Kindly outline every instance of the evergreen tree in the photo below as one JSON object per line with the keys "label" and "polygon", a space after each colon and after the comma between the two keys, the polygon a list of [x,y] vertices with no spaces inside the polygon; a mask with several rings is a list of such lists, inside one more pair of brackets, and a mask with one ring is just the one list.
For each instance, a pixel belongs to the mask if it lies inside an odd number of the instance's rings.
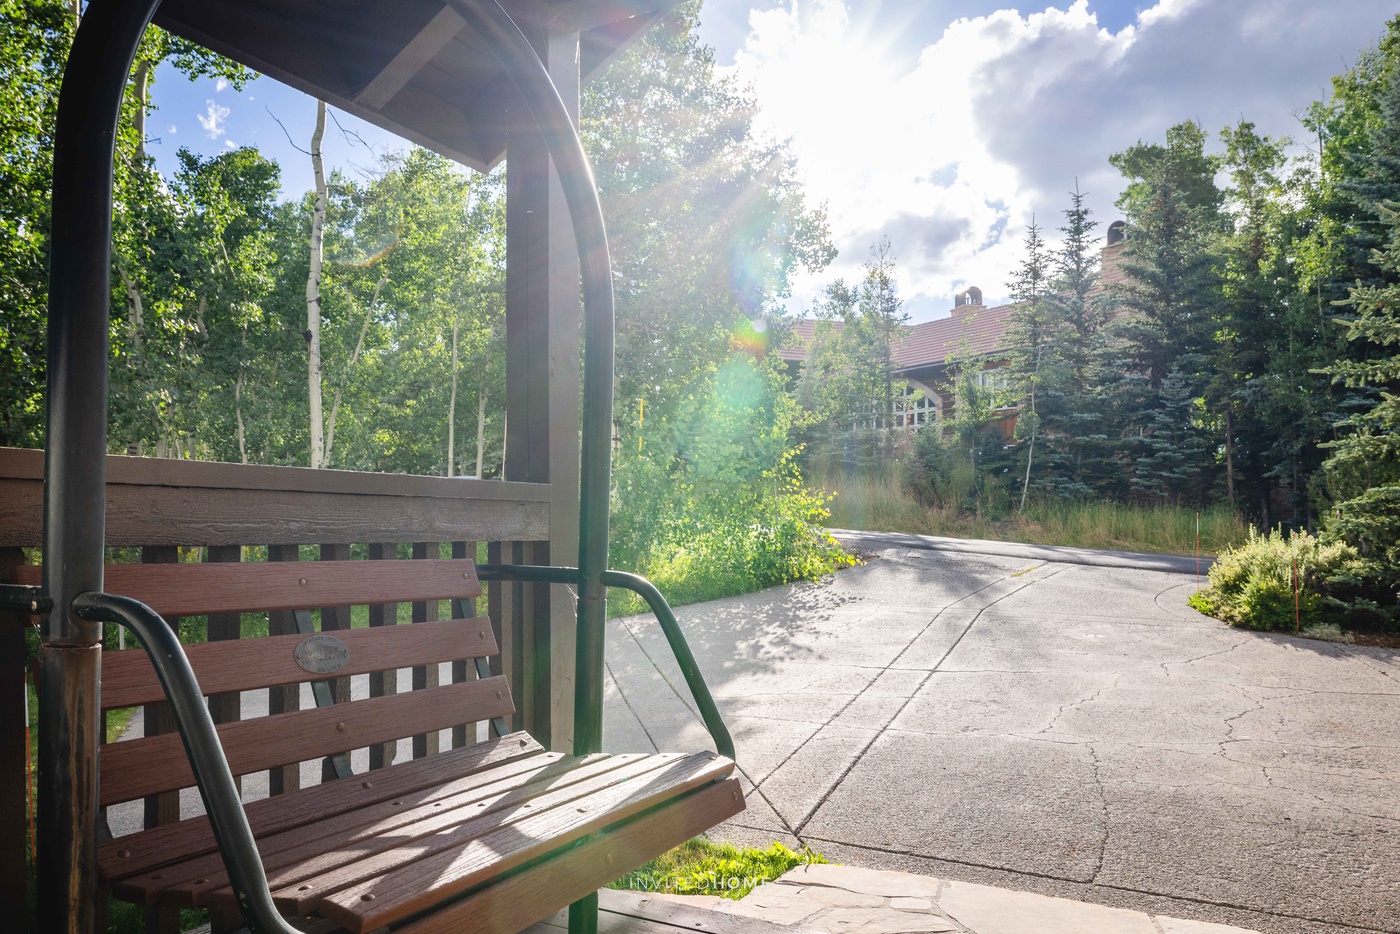
{"label": "evergreen tree", "polygon": [[[1226,222],[1221,210],[1223,195],[1214,182],[1220,160],[1204,153],[1205,134],[1196,123],[1188,121],[1168,128],[1165,144],[1139,143],[1109,160],[1130,180],[1118,202],[1128,219],[1128,238],[1122,267],[1129,277],[1116,291],[1115,299],[1122,313],[1113,326],[1131,369],[1145,376],[1147,393],[1136,413],[1129,398],[1123,398],[1117,410],[1133,420],[1124,425],[1123,436],[1136,432],[1152,451],[1136,458],[1132,489],[1175,499],[1176,477],[1190,474],[1199,484],[1209,481],[1209,450],[1190,435],[1191,445],[1178,453],[1192,459],[1189,463],[1168,469],[1167,438],[1189,439],[1183,420],[1191,409],[1186,402],[1200,397],[1206,386],[1202,367],[1218,325],[1220,286],[1216,255]],[[1119,381],[1119,392],[1132,390],[1132,381]],[[1148,440],[1158,430],[1167,431],[1164,439]],[[1163,387],[1169,373],[1173,385]],[[1148,478],[1160,474],[1161,482]]]}
{"label": "evergreen tree", "polygon": [[1065,497],[1083,497],[1095,493],[1109,493],[1122,483],[1122,470],[1113,458],[1119,441],[1106,401],[1107,386],[1121,371],[1121,364],[1109,359],[1105,330],[1108,312],[1099,287],[1099,244],[1094,234],[1097,224],[1085,202],[1085,195],[1075,187],[1060,230],[1064,240],[1054,259],[1054,289],[1045,297],[1049,316],[1058,326],[1053,378],[1046,381],[1044,413],[1041,420],[1046,438],[1046,487]]}
{"label": "evergreen tree", "polygon": [[1400,382],[1400,278],[1400,202],[1378,206],[1378,213],[1391,228],[1386,249],[1373,252],[1373,261],[1387,284],[1354,286],[1345,304],[1356,310],[1353,316],[1339,320],[1351,341],[1367,343],[1371,352],[1366,360],[1342,359],[1327,370],[1333,381],[1347,386],[1380,390],[1375,405],[1343,422],[1349,433],[1325,447],[1333,452],[1323,466],[1326,485],[1333,502],[1325,527],[1328,534],[1356,546],[1367,563],[1362,579],[1378,603],[1393,614],[1400,599],[1400,397],[1392,391]]}
{"label": "evergreen tree", "polygon": [[1130,340],[1133,356],[1155,390],[1182,355],[1204,353],[1215,325],[1214,307],[1218,286],[1215,251],[1223,227],[1221,211],[1223,196],[1214,183],[1219,161],[1204,152],[1205,133],[1190,120],[1167,129],[1165,144],[1141,142],[1109,158],[1129,182],[1117,203],[1128,219],[1128,238],[1123,267],[1129,277],[1117,299],[1129,316],[1123,319],[1123,333]]}
{"label": "evergreen tree", "polygon": [[1024,511],[1031,486],[1041,422],[1040,399],[1047,381],[1053,383],[1059,350],[1057,321],[1052,315],[1047,297],[1051,260],[1034,217],[1027,230],[1021,263],[1011,282],[1011,299],[1015,306],[1011,314],[1009,368],[1011,382],[1008,388],[1014,393],[1020,409],[1014,435],[1023,440],[1024,466],[1020,479],[1021,486],[1020,509]]}
{"label": "evergreen tree", "polygon": [[1256,395],[1245,392],[1250,383],[1268,372],[1270,349],[1276,339],[1290,291],[1285,252],[1278,241],[1278,212],[1282,210],[1280,172],[1285,163],[1284,148],[1288,142],[1259,136],[1251,122],[1243,120],[1220,133],[1226,149],[1221,165],[1232,181],[1225,193],[1232,230],[1219,244],[1221,299],[1216,306],[1216,321],[1208,349],[1208,376],[1204,390],[1206,408],[1223,456],[1227,504],[1237,507],[1237,487],[1267,515],[1269,486],[1263,457],[1269,431],[1252,402]]}
{"label": "evergreen tree", "polygon": [[1206,451],[1205,440],[1197,424],[1197,400],[1192,371],[1204,361],[1188,356],[1179,359],[1162,380],[1147,415],[1142,453],[1134,459],[1131,489],[1151,502],[1176,506],[1201,503],[1204,499],[1201,480]]}

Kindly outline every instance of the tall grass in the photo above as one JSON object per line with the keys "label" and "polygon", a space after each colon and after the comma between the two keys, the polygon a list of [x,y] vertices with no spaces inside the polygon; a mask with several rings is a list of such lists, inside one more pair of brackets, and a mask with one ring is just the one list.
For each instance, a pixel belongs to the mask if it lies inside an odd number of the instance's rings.
{"label": "tall grass", "polygon": [[[1000,518],[948,508],[932,508],[922,505],[908,491],[896,475],[872,477],[829,476],[814,484],[836,495],[829,505],[832,527],[853,529],[1135,551],[1189,554],[1195,549],[1196,510],[1179,507],[1139,507],[1106,502],[1049,499],[1029,502],[1024,514],[1012,510]],[[1247,541],[1249,526],[1240,515],[1220,505],[1200,510],[1200,551],[1211,554]]]}

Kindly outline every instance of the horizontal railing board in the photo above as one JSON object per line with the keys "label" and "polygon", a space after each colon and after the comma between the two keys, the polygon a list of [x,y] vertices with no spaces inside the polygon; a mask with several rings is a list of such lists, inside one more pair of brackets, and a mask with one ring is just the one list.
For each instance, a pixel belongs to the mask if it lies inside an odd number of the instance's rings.
{"label": "horizontal railing board", "polygon": [[[540,541],[549,539],[549,506],[548,502],[458,498],[108,484],[107,493],[106,541],[109,546],[294,545],[333,542],[398,542],[476,540]],[[43,486],[40,480],[0,479],[0,547],[38,547],[42,541]]]}
{"label": "horizontal railing board", "polygon": [[[452,478],[295,467],[224,463],[161,458],[108,455],[106,459],[107,484],[179,487],[201,487],[246,490],[310,492],[479,500],[483,499],[547,503],[550,497],[549,485],[459,477]],[[0,479],[43,480],[43,451],[38,449],[0,448]]]}
{"label": "horizontal railing board", "polygon": [[[334,635],[346,645],[349,659],[334,675],[347,676],[404,667],[495,655],[498,651],[489,619],[475,618],[335,631]],[[317,677],[299,666],[294,657],[294,650],[306,637],[299,634],[188,645],[186,651],[202,691],[205,695],[264,688],[313,680]],[[101,704],[104,710],[157,702],[166,697],[143,648],[103,652]]]}
{"label": "horizontal railing board", "polygon": [[[290,762],[306,761],[408,736],[415,731],[435,731],[465,722],[477,722],[513,714],[514,708],[504,677],[487,679],[222,724],[217,727],[220,742],[232,773],[241,775]],[[108,806],[148,795],[192,786],[195,780],[180,735],[170,733],[104,745],[100,758],[99,804]]]}
{"label": "horizontal railing board", "polygon": [[[106,565],[103,591],[139,600],[164,617],[305,609],[479,597],[482,591],[476,577],[474,561],[466,559],[425,559],[410,561],[391,560],[276,562],[129,564]],[[41,575],[38,566],[20,566],[15,574],[20,584],[39,585]]]}

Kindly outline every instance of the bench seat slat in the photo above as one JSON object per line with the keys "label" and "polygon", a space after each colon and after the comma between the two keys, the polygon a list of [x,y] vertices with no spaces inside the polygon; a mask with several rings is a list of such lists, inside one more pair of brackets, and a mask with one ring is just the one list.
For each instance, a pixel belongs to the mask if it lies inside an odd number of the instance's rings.
{"label": "bench seat slat", "polygon": [[[425,810],[437,814],[443,806],[460,807],[463,801],[472,802],[558,772],[561,753],[545,753],[521,759],[514,759],[431,787],[366,805],[273,834],[255,834],[266,874],[334,847],[348,845],[418,819]],[[198,905],[203,893],[229,884],[222,855],[216,851],[193,854],[179,862],[166,862],[147,871],[110,880],[114,894],[126,900],[154,904],[158,893],[163,904],[191,907]]]}
{"label": "bench seat slat", "polygon": [[[345,643],[350,655],[344,667],[335,672],[336,677],[495,655],[499,651],[489,619],[473,618],[335,631],[334,635]],[[312,680],[317,677],[299,666],[294,657],[295,648],[307,637],[296,634],[188,645],[186,651],[203,692],[208,695],[278,686]],[[135,648],[103,653],[101,703],[104,710],[142,705],[164,700],[165,695],[144,649]]]}
{"label": "bench seat slat", "polygon": [[[275,890],[408,842],[480,818],[509,811],[548,792],[577,785],[602,774],[617,771],[638,757],[597,755],[577,758],[548,754],[532,760],[541,763],[533,771],[511,775],[492,774],[496,780],[464,793],[418,803],[396,798],[359,813],[341,816],[361,820],[357,825],[326,828],[320,823],[258,842],[269,884]],[[182,907],[203,907],[211,894],[230,885],[217,853],[124,882],[134,897]],[[118,890],[120,896],[127,898],[126,890]]]}
{"label": "bench seat slat", "polygon": [[734,769],[729,760],[706,753],[663,762],[663,766],[627,782],[614,782],[563,805],[552,807],[494,829],[467,826],[432,837],[433,848],[413,845],[366,859],[360,868],[374,870],[374,877],[324,895],[319,889],[330,881],[323,877],[306,881],[312,890],[273,892],[279,908],[302,914],[312,909],[356,932],[372,930],[433,905],[526,862],[699,787],[720,780]]}
{"label": "bench seat slat", "polygon": [[[516,760],[452,780],[443,785],[389,799],[276,834],[255,835],[266,875],[271,879],[276,872],[339,847],[345,847],[420,819],[427,813],[441,813],[442,807],[454,808],[499,794],[503,791],[567,771],[574,760],[562,764],[563,753],[548,753]],[[225,887],[229,883],[220,853],[210,852],[176,864],[157,867],[155,871],[127,877],[114,884],[113,891],[121,898],[154,904],[158,894],[162,903],[191,908],[202,904],[205,893]]]}
{"label": "bench seat slat", "polygon": [[[439,730],[461,723],[476,722],[512,715],[515,709],[504,677],[495,677],[429,689],[223,724],[216,728],[232,773],[240,775],[291,762],[311,760],[414,734]],[[172,733],[106,745],[100,759],[100,804],[106,806],[153,794],[193,786],[193,776],[180,736]]]}
{"label": "bench seat slat", "polygon": [[[428,830],[435,823],[431,818],[362,850],[354,847],[328,853],[293,872],[279,874],[276,882],[271,881],[274,903],[283,912],[301,914],[310,911],[333,892],[373,881],[390,872],[434,855],[459,851],[464,845],[549,810],[562,807],[572,811],[593,796],[624,784],[650,778],[681,759],[675,755],[632,756],[607,770],[592,769],[577,782],[562,784],[557,788],[537,786],[515,799],[512,806],[469,816],[439,833]],[[231,890],[221,894],[231,899]]]}
{"label": "bench seat slat", "polygon": [[[430,793],[436,786],[466,776],[538,758],[546,752],[528,733],[518,732],[467,747],[442,752],[437,756],[401,762],[350,780],[310,786],[285,794],[248,803],[244,807],[251,829],[258,838],[313,824],[325,818],[405,795]],[[190,858],[218,852],[209,821],[202,815],[109,840],[99,845],[99,870],[104,881],[117,880]]]}
{"label": "bench seat slat", "polygon": [[543,863],[528,868],[396,930],[396,934],[457,934],[468,929],[476,934],[512,934],[550,916],[559,904],[574,902],[643,864],[651,855],[665,852],[744,811],[744,799],[737,777],[698,790],[622,826],[580,844]]}
{"label": "bench seat slat", "polygon": [[[425,559],[409,561],[385,560],[213,563],[109,564],[104,571],[104,592],[138,599],[163,616],[207,615],[213,613],[288,610],[476,597],[482,595],[473,561],[465,559]],[[39,565],[18,567],[18,583],[38,585],[42,576]]]}

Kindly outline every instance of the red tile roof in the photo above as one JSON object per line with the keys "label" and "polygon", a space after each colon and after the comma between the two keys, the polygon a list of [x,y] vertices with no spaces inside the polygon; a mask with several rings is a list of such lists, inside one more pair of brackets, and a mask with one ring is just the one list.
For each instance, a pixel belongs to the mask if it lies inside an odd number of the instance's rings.
{"label": "red tile roof", "polygon": [[[968,352],[975,356],[989,355],[1009,349],[1008,333],[1011,325],[1011,304],[992,307],[978,306],[949,317],[920,323],[909,327],[903,339],[896,344],[892,356],[897,369],[904,370],[945,363],[949,357],[959,353],[965,339]],[[814,319],[799,319],[794,323],[788,343],[777,351],[781,359],[797,362],[804,361],[818,322]],[[842,323],[835,322],[838,330]]]}

